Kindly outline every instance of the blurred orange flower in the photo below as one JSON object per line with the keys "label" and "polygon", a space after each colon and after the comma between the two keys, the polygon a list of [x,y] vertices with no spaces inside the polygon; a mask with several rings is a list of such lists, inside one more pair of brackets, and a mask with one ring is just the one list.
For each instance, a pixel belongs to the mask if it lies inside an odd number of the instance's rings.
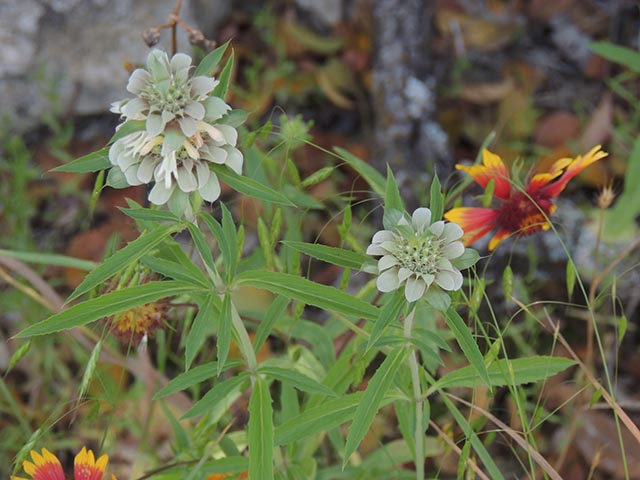
{"label": "blurred orange flower", "polygon": [[[34,450],[30,452],[32,461],[26,460],[23,463],[23,471],[34,480],[65,480],[65,476],[60,462],[57,457],[44,447],[41,454]],[[96,460],[92,451],[83,447],[81,451],[76,456],[74,460],[74,480],[101,480],[104,474],[108,461],[108,455],[103,455]],[[10,480],[28,480],[21,477],[12,476]],[[112,475],[112,480],[116,477]]]}
{"label": "blurred orange flower", "polygon": [[493,250],[506,238],[511,235],[523,236],[542,230],[548,230],[550,226],[548,219],[557,208],[553,201],[564,189],[569,181],[587,167],[608,155],[598,144],[585,155],[574,158],[561,158],[554,163],[548,172],[537,173],[525,182],[524,190],[512,189],[512,181],[502,160],[499,156],[485,149],[482,153],[483,159],[482,165],[467,166],[456,165],[457,169],[466,171],[481,187],[486,188],[492,180],[494,184],[493,195],[497,202],[493,208],[480,208],[464,207],[452,209],[444,215],[447,220],[459,224],[465,232],[463,239],[467,246],[497,228],[497,232],[490,241],[488,250]]}

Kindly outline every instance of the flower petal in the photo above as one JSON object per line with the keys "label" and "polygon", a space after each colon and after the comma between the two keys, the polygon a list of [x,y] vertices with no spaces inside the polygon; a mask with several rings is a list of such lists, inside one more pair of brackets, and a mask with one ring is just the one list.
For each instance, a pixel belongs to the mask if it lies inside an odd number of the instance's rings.
{"label": "flower petal", "polygon": [[405,288],[405,297],[408,302],[413,302],[418,300],[424,295],[427,286],[425,282],[420,278],[410,277],[407,281]]}
{"label": "flower petal", "polygon": [[378,276],[376,284],[379,291],[384,292],[388,292],[396,290],[399,286],[398,273],[397,269],[392,268],[382,273]]}
{"label": "flower petal", "polygon": [[57,457],[50,452],[44,447],[41,455],[33,449],[30,453],[33,463],[28,461],[23,462],[23,468],[25,472],[33,478],[33,480],[64,480],[64,473],[61,465]]}
{"label": "flower petal", "polygon": [[241,152],[237,148],[228,146],[224,146],[223,148],[227,153],[226,165],[239,175],[242,175],[243,157]]}
{"label": "flower petal", "polygon": [[191,84],[191,95],[194,97],[200,97],[209,94],[215,87],[217,83],[216,80],[210,77],[201,76],[197,76],[192,79]]}
{"label": "flower petal", "polygon": [[166,203],[169,199],[175,188],[175,184],[172,184],[168,189],[163,182],[156,182],[156,183],[149,194],[149,201],[156,205],[162,205]]}
{"label": "flower petal", "polygon": [[499,156],[486,149],[482,151],[483,161],[483,165],[464,166],[460,164],[456,165],[456,169],[463,170],[467,173],[484,189],[492,179],[494,181],[494,194],[497,198],[504,199],[509,198],[511,190],[508,173],[504,164]]}
{"label": "flower petal", "polygon": [[442,289],[449,291],[454,291],[460,289],[462,285],[463,281],[462,275],[459,271],[455,270],[450,271],[448,270],[441,270],[436,274],[435,281]]}
{"label": "flower petal", "polygon": [[196,122],[193,118],[189,117],[183,117],[178,119],[178,122],[180,126],[182,131],[186,137],[191,137],[196,134],[197,131]]}
{"label": "flower petal", "polygon": [[150,114],[147,118],[146,123],[146,127],[147,133],[149,137],[155,137],[163,132],[166,124],[160,115],[156,114]]}
{"label": "flower petal", "polygon": [[377,244],[370,244],[366,250],[366,254],[375,256],[388,254],[389,252]]}
{"label": "flower petal", "polygon": [[199,102],[192,101],[186,105],[185,109],[185,113],[191,117],[197,120],[201,120],[204,118],[205,112],[204,106]]}
{"label": "flower petal", "polygon": [[91,450],[87,450],[83,447],[74,460],[74,480],[101,480],[108,462],[108,455],[103,455],[96,461],[93,453]]}
{"label": "flower petal", "polygon": [[512,232],[511,232],[507,230],[501,230],[496,233],[496,235],[490,240],[488,249],[491,251],[495,250],[500,243],[505,239],[510,236]]}
{"label": "flower petal", "polygon": [[429,229],[436,237],[440,237],[442,234],[444,230],[445,226],[445,222],[441,220],[432,224],[429,228]]}
{"label": "flower petal", "polygon": [[495,210],[487,208],[477,208],[463,207],[461,208],[455,208],[447,212],[444,216],[446,219],[459,225],[464,231],[464,244],[469,245],[477,240],[489,232],[496,226],[496,222],[499,212]]}
{"label": "flower petal", "polygon": [[146,70],[139,68],[134,71],[131,75],[128,82],[126,89],[131,93],[137,95],[140,93],[150,79],[150,74]]}
{"label": "flower petal", "polygon": [[429,226],[431,219],[431,213],[430,209],[426,208],[418,208],[413,212],[412,217],[412,225],[417,231],[422,232]]}
{"label": "flower petal", "polygon": [[443,234],[443,238],[447,243],[457,240],[463,236],[464,232],[462,228],[456,223],[446,223]]}
{"label": "flower petal", "polygon": [[372,243],[377,243],[379,244],[386,241],[393,241],[395,237],[394,236],[393,232],[392,232],[388,230],[382,230],[375,233],[372,239]]}
{"label": "flower petal", "polygon": [[174,72],[178,72],[179,70],[188,69],[191,65],[192,60],[190,56],[183,53],[176,53],[172,58],[170,64],[171,70]]}
{"label": "flower petal", "polygon": [[206,201],[212,202],[216,200],[220,195],[221,191],[217,176],[212,172],[210,172],[210,175],[205,185],[198,190],[202,198]]}
{"label": "flower petal", "polygon": [[398,271],[398,275],[399,283],[402,284],[406,279],[410,277],[413,273],[410,269],[403,267],[401,267]]}
{"label": "flower petal", "polygon": [[456,242],[458,241],[447,244],[443,247],[442,252],[446,258],[450,259],[454,259],[460,256],[465,252],[465,248],[462,242]]}
{"label": "flower petal", "polygon": [[391,255],[384,255],[378,262],[378,268],[380,272],[387,269],[397,265],[399,263],[397,258],[395,256]]}

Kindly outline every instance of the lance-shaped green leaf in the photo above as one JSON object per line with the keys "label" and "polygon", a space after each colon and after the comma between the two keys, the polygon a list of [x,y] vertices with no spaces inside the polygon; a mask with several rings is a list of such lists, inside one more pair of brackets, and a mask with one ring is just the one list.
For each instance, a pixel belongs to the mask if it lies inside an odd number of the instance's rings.
{"label": "lance-shaped green leaf", "polygon": [[409,350],[403,347],[399,347],[390,353],[372,377],[368,384],[361,402],[357,408],[346,441],[343,467],[355,451],[369,429],[384,397],[389,390],[399,368],[407,357]]}
{"label": "lance-shaped green leaf", "polygon": [[365,263],[373,261],[369,256],[348,250],[324,245],[293,241],[283,241],[282,243],[307,255],[331,264],[353,269],[360,270]]}
{"label": "lance-shaped green leaf", "polygon": [[223,56],[229,44],[229,40],[227,42],[213,50],[204,57],[196,68],[194,72],[194,76],[211,76],[214,72],[216,67],[219,63]]}
{"label": "lance-shaped green leaf", "polygon": [[212,408],[221,400],[236,389],[245,389],[249,381],[249,373],[246,371],[217,384],[210,390],[184,414],[182,418],[185,419],[191,418],[205,413]]}
{"label": "lance-shaped green leaf", "polygon": [[236,283],[240,285],[244,284],[268,290],[282,295],[317,307],[347,315],[351,315],[371,319],[377,318],[380,310],[371,304],[332,287],[318,284],[303,278],[288,274],[261,270],[251,270],[238,275]]}
{"label": "lance-shaped green leaf", "polygon": [[230,187],[239,192],[259,200],[290,206],[295,206],[294,203],[281,193],[261,183],[246,176],[239,175],[229,168],[223,165],[212,164],[211,167],[220,179],[229,185]]}
{"label": "lance-shaped green leaf", "polygon": [[49,254],[37,252],[22,252],[0,249],[0,257],[5,257],[17,259],[27,263],[31,263],[72,268],[89,271],[97,267],[97,263],[87,260],[55,254]]}
{"label": "lance-shaped green leaf", "polygon": [[194,292],[194,285],[178,281],[163,281],[159,282],[151,282],[114,291],[98,297],[75,305],[27,328],[16,336],[20,338],[48,334],[84,325],[104,317],[108,316],[167,297]]}
{"label": "lance-shaped green leaf", "polygon": [[217,342],[218,375],[222,372],[224,364],[228,355],[231,343],[232,327],[232,308],[231,295],[230,291],[227,291],[222,302],[222,306],[218,323]]}
{"label": "lance-shaped green leaf", "polygon": [[139,260],[142,256],[146,254],[162,242],[170,235],[179,231],[184,227],[181,225],[172,225],[168,226],[161,226],[146,232],[123,248],[116,252],[88,274],[82,282],[74,291],[68,299],[67,303],[101,284],[126,267]]}
{"label": "lance-shaped green leaf", "polygon": [[112,137],[108,143],[111,144],[122,138],[126,136],[146,129],[146,120],[128,120],[117,129],[116,133]]}
{"label": "lance-shaped green leaf", "polygon": [[490,381],[483,357],[477,345],[472,336],[468,327],[457,312],[451,307],[445,315],[445,321],[453,333],[457,341],[465,356],[471,365],[485,385],[490,385]]}
{"label": "lance-shaped green leaf", "polygon": [[339,147],[334,147],[334,151],[336,152],[337,156],[346,162],[359,174],[364,178],[376,194],[384,197],[385,191],[385,178],[374,168],[362,160],[356,157],[349,152]]}
{"label": "lance-shaped green leaf", "polygon": [[398,320],[401,312],[406,305],[403,291],[400,289],[393,293],[391,299],[385,304],[380,313],[379,317],[374,324],[367,346],[367,350],[371,348],[383,335],[387,327],[393,322]]}
{"label": "lance-shaped green leaf", "polygon": [[443,213],[444,209],[444,198],[443,194],[441,190],[441,185],[437,174],[434,174],[432,181],[430,192],[430,200],[429,207],[431,211],[433,220],[436,221],[442,218]]}
{"label": "lance-shaped green leaf", "polygon": [[298,389],[309,393],[326,395],[335,397],[336,396],[335,392],[328,387],[305,375],[295,370],[269,366],[259,367],[259,372],[269,377],[271,377],[284,382],[289,382]]}
{"label": "lance-shaped green leaf", "polygon": [[169,211],[144,208],[125,208],[119,207],[120,210],[128,216],[136,220],[159,222],[181,223],[182,219]]}
{"label": "lance-shaped green leaf", "polygon": [[401,197],[397,183],[392,171],[388,164],[387,166],[387,175],[385,189],[385,210],[387,209],[401,211],[405,211],[404,203]]}
{"label": "lance-shaped green leaf", "polygon": [[207,338],[213,331],[216,319],[215,314],[216,311],[214,299],[216,295],[212,292],[207,297],[204,303],[200,308],[190,328],[185,344],[185,370],[189,369],[193,360]]}
{"label": "lance-shaped green leaf", "polygon": [[[218,365],[217,361],[213,361],[205,364],[196,366],[187,371],[180,374],[174,378],[169,382],[154,395],[153,399],[158,400],[167,396],[187,389],[202,382],[213,379],[217,377]],[[243,363],[238,360],[232,360],[225,363],[224,370],[236,367]]]}
{"label": "lance-shaped green leaf", "polygon": [[285,445],[293,442],[310,435],[330,430],[352,419],[358,405],[362,402],[363,392],[358,392],[334,399],[324,400],[319,404],[305,411],[298,416],[278,426],[275,431],[275,437],[274,441],[276,445]]}
{"label": "lance-shaped green leaf", "polygon": [[53,172],[78,173],[87,173],[94,172],[108,168],[112,165],[108,157],[109,148],[105,147],[97,151],[81,157],[51,170]]}
{"label": "lance-shaped green leaf", "polygon": [[[505,359],[497,360],[488,367],[489,386],[519,385],[541,381],[575,365],[575,360],[566,358],[547,356],[536,356],[509,360]],[[483,381],[479,378],[476,369],[471,366],[465,366],[446,375],[437,381],[429,390],[453,387],[474,387],[483,385]]]}
{"label": "lance-shaped green leaf", "polygon": [[231,73],[233,69],[234,61],[234,52],[232,51],[227,62],[224,67],[220,74],[218,80],[220,80],[212,92],[212,95],[220,98],[225,99],[228,91],[231,77]]}
{"label": "lance-shaped green leaf", "polygon": [[273,480],[274,476],[273,468],[274,450],[274,438],[273,415],[272,401],[267,383],[262,379],[258,377],[255,382],[249,405],[248,445],[249,451],[249,477],[253,480]]}

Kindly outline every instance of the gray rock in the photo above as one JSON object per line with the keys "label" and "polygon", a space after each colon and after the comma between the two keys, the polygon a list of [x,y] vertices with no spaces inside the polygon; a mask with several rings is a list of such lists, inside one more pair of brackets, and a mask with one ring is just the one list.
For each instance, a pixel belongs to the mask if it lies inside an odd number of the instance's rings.
{"label": "gray rock", "polygon": [[[75,114],[92,114],[108,111],[109,103],[127,96],[125,88],[128,75],[124,67],[125,62],[142,63],[146,57],[148,48],[141,39],[141,32],[148,27],[165,23],[175,6],[176,0],[1,0],[0,5],[0,39],[4,47],[0,50],[0,98],[3,116],[12,118],[11,125],[18,130],[24,130],[38,124],[41,117],[51,103],[47,97],[53,93],[63,110],[71,109]],[[193,2],[185,2],[180,16],[187,24],[211,33],[229,13],[232,2],[221,0],[201,0]],[[191,52],[186,33],[179,29],[179,51]],[[170,30],[164,30],[158,47],[170,50]]]}
{"label": "gray rock", "polygon": [[343,0],[297,0],[297,4],[302,8],[318,18],[323,23],[328,26],[335,26],[342,18]]}

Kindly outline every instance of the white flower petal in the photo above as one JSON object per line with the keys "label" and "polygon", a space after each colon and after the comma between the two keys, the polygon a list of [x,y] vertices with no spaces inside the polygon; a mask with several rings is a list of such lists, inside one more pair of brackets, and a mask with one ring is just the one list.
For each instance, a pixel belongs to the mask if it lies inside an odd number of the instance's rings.
{"label": "white flower petal", "polygon": [[199,189],[199,193],[205,201],[213,202],[219,197],[220,193],[220,186],[217,177],[212,171],[207,182],[204,186]]}
{"label": "white flower petal", "polygon": [[395,290],[399,287],[399,282],[397,273],[396,269],[393,268],[381,273],[378,277],[376,283],[378,290],[382,292],[389,292]]}
{"label": "white flower petal", "polygon": [[459,257],[465,252],[465,248],[462,242],[455,241],[444,246],[442,251],[445,256],[449,259],[453,259]]}
{"label": "white flower petal", "polygon": [[384,249],[378,245],[374,244],[370,244],[372,245],[369,245],[366,251],[366,254],[376,256],[381,255],[385,255],[389,253]]}
{"label": "white flower petal", "polygon": [[463,282],[463,278],[460,272],[456,270],[455,271],[443,270],[444,271],[439,271],[436,275],[435,281],[442,289],[450,291],[454,291],[460,289]]}
{"label": "white flower petal", "polygon": [[222,133],[226,142],[232,146],[236,146],[238,135],[236,129],[228,125],[217,125],[218,130]]}
{"label": "white flower petal", "polygon": [[150,75],[146,70],[139,68],[134,71],[131,75],[128,82],[126,89],[131,93],[138,95],[150,80]]}
{"label": "white flower petal", "polygon": [[186,114],[194,119],[198,120],[202,120],[205,114],[205,110],[202,104],[194,101],[186,105],[185,110]]}
{"label": "white flower petal", "polygon": [[464,232],[462,228],[458,224],[454,223],[447,223],[445,226],[444,231],[442,236],[447,243],[457,240],[463,236]]}
{"label": "white flower petal", "polygon": [[243,157],[241,151],[234,147],[226,146],[222,148],[227,152],[226,165],[239,175],[242,175]]}
{"label": "white flower petal", "polygon": [[153,176],[154,171],[159,161],[158,157],[154,156],[148,156],[143,159],[137,172],[137,176],[140,181],[144,183],[149,183]]}
{"label": "white flower petal", "polygon": [[436,237],[440,237],[444,231],[445,223],[445,222],[441,220],[432,224],[429,228],[429,229]]}
{"label": "white flower petal", "polygon": [[419,279],[414,277],[410,277],[407,281],[405,288],[405,297],[409,302],[413,302],[418,300],[424,295],[427,286],[421,278]]}
{"label": "white flower petal", "polygon": [[132,99],[122,106],[120,110],[123,115],[129,118],[135,119],[141,115],[144,110],[148,109],[148,105],[146,101],[138,97]]}
{"label": "white flower petal", "polygon": [[163,120],[161,116],[157,114],[151,114],[147,117],[146,124],[146,130],[149,137],[155,137],[163,132],[166,124]]}
{"label": "white flower petal", "polygon": [[121,169],[124,174],[128,184],[132,186],[139,185],[146,182],[142,182],[137,178],[137,173],[139,166],[138,164],[135,164],[125,169]]}
{"label": "white flower petal", "polygon": [[206,114],[205,118],[209,121],[214,121],[219,119],[226,114],[226,113],[230,108],[223,100],[218,97],[208,97],[204,102]]}
{"label": "white flower petal", "polygon": [[220,164],[224,164],[226,162],[228,154],[227,151],[219,147],[214,146],[210,145],[207,149],[203,149],[203,153],[205,152],[208,154],[204,157],[208,160],[214,163]]}
{"label": "white flower petal", "polygon": [[398,272],[398,278],[400,283],[402,284],[406,279],[410,277],[413,273],[411,270],[404,267],[401,267]]}
{"label": "white flower petal", "polygon": [[183,167],[178,168],[177,181],[178,185],[183,192],[188,193],[196,190],[197,184],[196,178],[192,171]]}
{"label": "white flower petal", "polygon": [[183,53],[176,53],[172,58],[170,64],[172,72],[178,72],[179,70],[188,69],[191,65],[192,60],[191,57]]}
{"label": "white flower petal", "polygon": [[157,182],[152,189],[149,195],[149,201],[156,205],[162,205],[166,203],[169,199],[175,188],[175,185],[171,185],[171,187],[167,189],[163,182]]}
{"label": "white flower petal", "polygon": [[208,181],[211,173],[209,168],[206,163],[198,160],[195,164],[198,183],[199,188],[203,188]]}
{"label": "white flower petal", "polygon": [[394,236],[393,232],[392,232],[388,230],[382,230],[375,233],[372,239],[372,243],[381,243],[385,241],[393,241],[395,237]]}
{"label": "white flower petal", "polygon": [[392,267],[398,264],[398,260],[395,256],[391,255],[384,255],[378,262],[378,267],[379,271],[382,271]]}
{"label": "white flower petal", "polygon": [[217,83],[216,80],[210,77],[201,76],[197,76],[192,79],[191,84],[191,96],[198,98],[204,96],[210,93],[215,87]]}
{"label": "white flower petal", "polygon": [[178,122],[180,126],[182,131],[186,137],[190,137],[196,134],[197,131],[196,122],[193,118],[189,117],[178,118]]}
{"label": "white flower petal", "polygon": [[446,270],[450,271],[455,270],[455,268],[447,258],[443,257],[441,257],[437,262],[437,266],[439,270]]}
{"label": "white flower petal", "polygon": [[212,141],[217,145],[221,145],[225,143],[225,137],[219,129],[212,125],[206,122],[202,121],[198,121],[196,122],[198,130],[204,131],[208,134]]}
{"label": "white flower petal", "polygon": [[154,48],[149,54],[146,62],[147,70],[150,74],[154,82],[167,79],[170,75],[169,68],[169,61],[166,52]]}
{"label": "white flower petal", "polygon": [[428,287],[432,284],[435,279],[435,275],[425,273],[420,275],[423,280],[427,286]]}
{"label": "white flower petal", "polygon": [[418,208],[413,212],[412,217],[412,225],[417,232],[422,232],[429,226],[431,219],[431,213],[430,209],[426,208]]}

